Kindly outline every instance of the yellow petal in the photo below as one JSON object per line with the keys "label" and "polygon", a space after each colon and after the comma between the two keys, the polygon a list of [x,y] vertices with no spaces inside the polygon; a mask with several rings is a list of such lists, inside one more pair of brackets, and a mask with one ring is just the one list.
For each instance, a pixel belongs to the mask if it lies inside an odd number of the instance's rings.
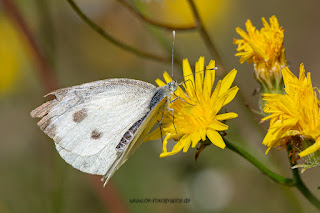
{"label": "yellow petal", "polygon": [[220,134],[216,131],[209,128],[207,131],[207,135],[209,139],[212,143],[220,148],[224,149],[226,145],[225,144]]}
{"label": "yellow petal", "polygon": [[297,79],[295,75],[290,71],[288,67],[286,67],[282,69],[283,80],[285,85],[289,85],[291,81],[292,82],[294,79]]}
{"label": "yellow petal", "polygon": [[185,89],[191,88],[193,91],[195,84],[193,74],[191,68],[189,64],[188,59],[184,59],[183,62],[183,73],[186,87],[188,87]]}
{"label": "yellow petal", "polygon": [[211,96],[210,101],[211,105],[213,105],[216,100],[217,99],[220,92],[221,86],[221,80],[219,80],[216,86],[216,87],[213,92]]}
{"label": "yellow petal", "polygon": [[272,147],[268,147],[265,153],[266,156]]}
{"label": "yellow petal", "polygon": [[215,75],[215,70],[206,70],[205,75],[205,77],[203,87],[203,96],[208,99],[210,98],[213,84],[212,81],[212,75]]}
{"label": "yellow petal", "polygon": [[159,87],[164,86],[167,84],[165,83],[161,80],[159,78],[155,80],[156,83]]}
{"label": "yellow petal", "polygon": [[[261,119],[261,121],[265,121],[269,119],[271,119],[275,117],[279,117],[278,116],[277,114],[272,114],[270,115],[265,117]],[[269,110],[264,109],[264,112],[269,113],[267,111]]]}
{"label": "yellow petal", "polygon": [[238,114],[237,113],[229,112],[231,113],[227,113],[216,115],[216,119],[220,121],[225,120],[232,119],[238,117]]}
{"label": "yellow petal", "polygon": [[206,130],[204,129],[200,129],[199,132],[200,135],[202,140],[205,141],[206,139]]}
{"label": "yellow petal", "polygon": [[270,19],[270,25],[271,25],[275,28],[279,29],[280,28],[279,23],[275,15],[271,16],[273,17],[270,17],[269,21]]}
{"label": "yellow petal", "polygon": [[170,132],[169,135],[168,133],[164,139],[162,146],[163,150],[163,152],[167,152],[167,144],[171,137],[171,136]]}
{"label": "yellow petal", "polygon": [[221,90],[219,92],[219,96],[226,92],[231,86],[234,80],[237,73],[237,70],[234,69],[228,73],[224,78],[222,81],[221,86]]}
{"label": "yellow petal", "polygon": [[183,152],[187,152],[191,144],[191,139],[190,135],[186,135],[188,136],[184,139],[183,143],[184,145],[183,149]]}
{"label": "yellow petal", "polygon": [[167,152],[167,150],[163,151],[164,152],[160,154],[160,157],[165,157],[173,155],[179,152],[183,149],[184,145],[185,144],[181,143],[181,140],[183,140],[183,138],[179,140],[173,148],[171,152]]}
{"label": "yellow petal", "polygon": [[262,143],[267,146],[272,147],[274,147],[277,142],[280,139],[279,136],[281,129],[277,128],[278,129],[269,129],[269,130],[266,135],[265,138],[264,138]]}
{"label": "yellow petal", "polygon": [[211,60],[208,66],[206,67],[205,76],[203,88],[203,95],[205,98],[210,97],[212,90],[213,85],[215,80],[215,61]]}
{"label": "yellow petal", "polygon": [[271,128],[287,127],[291,127],[296,125],[299,120],[297,119],[299,118],[290,118],[292,119],[288,119],[281,121],[283,120],[280,120],[273,125],[269,127]]}
{"label": "yellow petal", "polygon": [[166,82],[167,83],[172,82],[172,79],[169,74],[165,71],[163,75]]}
{"label": "yellow petal", "polygon": [[283,135],[282,133],[281,138],[291,136],[301,135],[303,133],[301,131],[295,130],[287,130]]}
{"label": "yellow petal", "polygon": [[156,129],[146,136],[146,139],[145,137],[143,142],[145,142],[158,139],[162,137],[161,136],[164,136],[162,135],[161,135],[160,128],[156,128]]}
{"label": "yellow petal", "polygon": [[228,129],[228,125],[225,124],[221,122],[217,121],[215,121],[215,122],[209,125],[208,127],[214,130],[219,131],[223,131]]}
{"label": "yellow petal", "polygon": [[239,89],[236,85],[235,87],[234,87],[228,90],[230,91],[226,92],[229,94],[227,98],[223,104],[223,106],[227,105],[229,103],[233,100],[237,93]]}
{"label": "yellow petal", "polygon": [[174,94],[178,97],[179,97],[185,101],[185,102],[190,104],[194,104],[183,90],[181,87],[178,87],[175,93]]}
{"label": "yellow petal", "polygon": [[194,131],[191,135],[192,147],[193,149],[198,143],[201,139],[201,137],[198,131],[197,131],[195,133]]}
{"label": "yellow petal", "polygon": [[184,145],[184,144],[179,141],[173,148],[171,152],[172,153],[176,154],[177,153],[181,151],[183,149]]}
{"label": "yellow petal", "polygon": [[[268,23],[265,19],[266,18],[262,17],[262,22],[264,27],[266,28],[270,28],[269,24]],[[271,18],[270,19],[271,21]]]}
{"label": "yellow petal", "polygon": [[312,145],[303,151],[298,154],[300,157],[303,157],[312,153],[320,149],[320,138],[318,138],[318,140]]}
{"label": "yellow petal", "polygon": [[160,154],[160,158],[167,157],[171,155],[173,155],[168,152],[164,152]]}
{"label": "yellow petal", "polygon": [[300,79],[303,80],[305,79],[305,70],[304,65],[302,62],[300,65],[300,66],[299,81]]}
{"label": "yellow petal", "polygon": [[[237,26],[236,31],[243,39],[248,40],[250,39],[248,35],[245,31],[238,27]],[[251,21],[249,20],[248,20],[249,22]]]}
{"label": "yellow petal", "polygon": [[202,94],[202,89],[204,69],[204,57],[200,57],[198,61],[195,66],[195,81],[196,93],[198,94]]}
{"label": "yellow petal", "polygon": [[219,112],[228,96],[228,94],[224,94],[224,95],[220,97],[213,102],[211,103],[213,107],[212,112],[212,116],[217,116],[215,115]]}
{"label": "yellow petal", "polygon": [[[216,66],[215,68],[215,61],[213,60],[211,60],[206,68],[208,70],[215,70]],[[214,78],[213,76],[212,82],[214,82]]]}
{"label": "yellow petal", "polygon": [[249,44],[256,53],[260,56],[265,59],[267,59],[267,57],[263,49],[259,48],[259,46],[255,45],[257,44],[251,41],[248,41]]}

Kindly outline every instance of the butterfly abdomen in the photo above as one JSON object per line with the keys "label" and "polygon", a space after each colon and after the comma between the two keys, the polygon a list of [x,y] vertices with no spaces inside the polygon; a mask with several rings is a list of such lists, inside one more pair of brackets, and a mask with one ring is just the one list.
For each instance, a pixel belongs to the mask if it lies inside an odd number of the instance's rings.
{"label": "butterfly abdomen", "polygon": [[122,152],[125,147],[131,142],[135,135],[135,134],[142,123],[145,119],[149,113],[148,111],[148,113],[132,125],[126,133],[125,133],[120,141],[116,147],[116,149],[118,152]]}

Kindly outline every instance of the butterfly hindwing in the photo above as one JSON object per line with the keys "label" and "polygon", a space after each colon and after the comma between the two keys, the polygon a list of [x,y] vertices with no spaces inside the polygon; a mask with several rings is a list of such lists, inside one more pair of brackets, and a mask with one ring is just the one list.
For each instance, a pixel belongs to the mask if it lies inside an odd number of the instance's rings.
{"label": "butterfly hindwing", "polygon": [[123,136],[134,123],[146,115],[153,95],[156,88],[151,84],[140,81],[128,79],[109,79],[67,88],[55,91],[51,93],[56,96],[56,99],[46,102],[31,112],[31,117],[42,117],[38,124],[43,131],[50,137],[54,139],[58,152],[64,160],[75,168],[87,173],[105,175],[108,170],[119,157],[119,153],[116,148]]}

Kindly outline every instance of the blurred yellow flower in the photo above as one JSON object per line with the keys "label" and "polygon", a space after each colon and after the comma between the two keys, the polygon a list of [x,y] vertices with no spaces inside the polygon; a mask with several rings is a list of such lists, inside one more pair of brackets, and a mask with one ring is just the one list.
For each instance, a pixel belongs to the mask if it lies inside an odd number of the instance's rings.
{"label": "blurred yellow flower", "polygon": [[[167,23],[184,24],[190,24],[194,23],[194,17],[187,0],[162,0],[160,1],[149,1],[148,6],[153,17],[155,17],[160,20],[164,23],[169,22]],[[202,0],[200,1],[194,1],[195,4],[201,17],[204,21],[212,19],[214,21],[213,17],[226,12],[227,6],[229,3],[228,1],[212,0]]]}
{"label": "blurred yellow flower", "polygon": [[[299,79],[291,73],[287,67],[282,70],[283,78],[285,86],[285,90],[286,94],[264,94],[263,99],[267,102],[264,109],[265,113],[270,113],[270,115],[261,120],[266,120],[270,119],[270,126],[268,132],[262,143],[269,147],[266,153],[270,150],[270,148],[285,144],[289,142],[293,143],[294,147],[298,148],[299,150],[303,149],[298,156],[303,157],[317,151],[320,147],[320,112],[319,101],[312,85],[311,80],[310,73],[305,76],[304,64],[301,64],[300,69],[300,74]],[[311,140],[315,142],[304,150],[303,145],[303,141],[309,141]]]}
{"label": "blurred yellow flower", "polygon": [[20,68],[21,50],[21,43],[20,38],[17,32],[12,25],[8,19],[0,15],[0,58],[1,62],[0,77],[0,96],[8,92],[14,88],[14,84],[18,78],[18,72]]}
{"label": "blurred yellow flower", "polygon": [[236,32],[243,38],[241,39],[234,39],[234,44],[238,45],[237,51],[239,52],[234,55],[240,57],[240,64],[246,61],[249,63],[254,63],[255,75],[256,79],[262,84],[264,92],[273,93],[282,93],[278,91],[282,89],[282,80],[281,69],[286,66],[285,49],[283,45],[284,35],[284,29],[280,27],[276,16],[272,16],[270,19],[270,24],[262,17],[263,28],[259,31],[252,24],[250,20],[247,20],[246,25],[247,33],[239,27],[236,28]]}
{"label": "blurred yellow flower", "polygon": [[[195,147],[201,139],[206,141],[206,136],[208,136],[209,140],[215,145],[221,148],[225,148],[225,144],[221,136],[218,131],[223,131],[228,129],[228,126],[222,122],[239,116],[235,113],[231,112],[230,113],[218,114],[221,108],[233,100],[238,90],[237,86],[230,88],[235,78],[237,71],[233,70],[221,81],[218,82],[216,87],[213,92],[213,86],[215,78],[215,62],[212,60],[206,68],[205,77],[204,74],[204,57],[201,56],[195,67],[195,79],[187,59],[183,59],[183,73],[185,77],[185,82],[183,85],[185,91],[179,87],[175,93],[176,97],[181,97],[169,104],[169,108],[174,109],[174,125],[171,111],[167,111],[164,116],[162,123],[163,123],[162,131],[165,136],[163,143],[163,153],[161,153],[160,157],[164,157],[173,155],[183,150],[183,152],[187,152],[190,146]],[[161,137],[160,127],[150,134],[149,139],[156,139]],[[176,140],[177,142],[173,148],[169,153],[167,149],[167,144],[170,139]],[[164,74],[164,78],[167,83],[173,81],[166,71]],[[159,79],[155,80],[160,87],[166,84]]]}

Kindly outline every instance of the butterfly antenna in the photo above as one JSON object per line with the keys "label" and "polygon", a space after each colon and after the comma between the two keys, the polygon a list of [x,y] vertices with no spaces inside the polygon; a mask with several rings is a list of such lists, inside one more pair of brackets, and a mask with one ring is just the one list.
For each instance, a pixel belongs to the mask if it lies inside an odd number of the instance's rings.
{"label": "butterfly antenna", "polygon": [[[185,76],[183,77],[186,77],[197,74],[198,73],[203,72],[209,70],[216,70],[219,68],[215,67],[214,68],[202,70],[195,72]],[[185,82],[185,81],[184,80],[184,82]]]}
{"label": "butterfly antenna", "polygon": [[173,77],[173,69],[174,55],[174,48],[175,34],[175,30],[173,30],[172,33],[172,79]]}

